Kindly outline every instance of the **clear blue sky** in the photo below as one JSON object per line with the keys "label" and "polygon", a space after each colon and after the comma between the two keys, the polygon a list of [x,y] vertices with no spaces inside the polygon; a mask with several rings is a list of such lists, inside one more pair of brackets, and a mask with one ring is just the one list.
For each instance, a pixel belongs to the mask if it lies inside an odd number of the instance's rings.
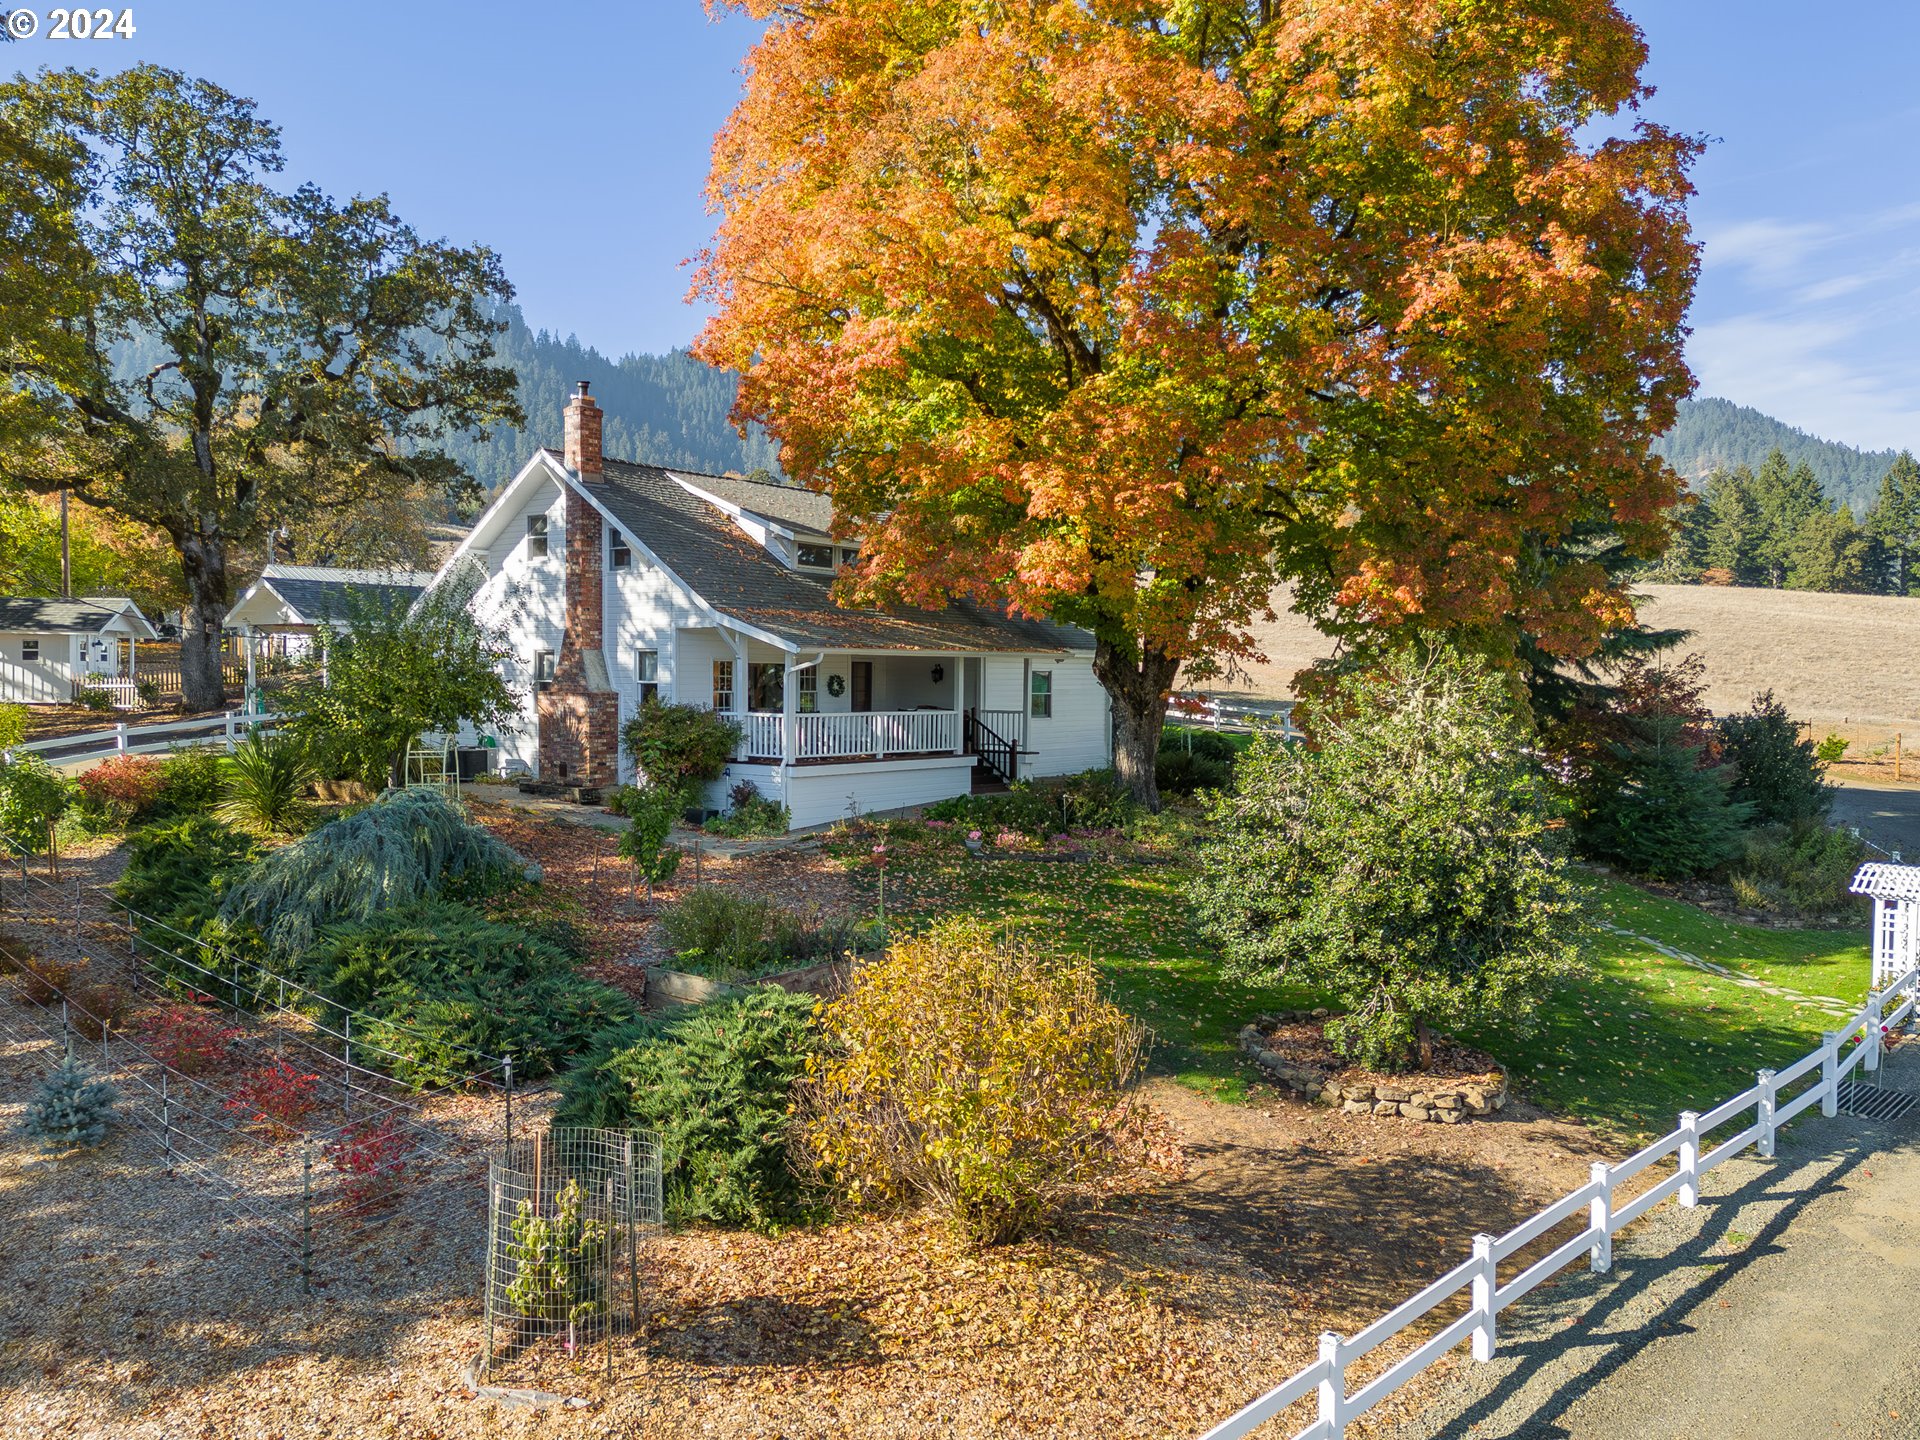
{"label": "clear blue sky", "polygon": [[[507,5],[485,0],[345,0],[303,5],[234,0],[146,0],[133,6],[138,35],[130,42],[30,40],[3,53],[8,64],[118,66],[148,59],[200,73],[252,98],[283,128],[290,175],[342,194],[383,189],[423,232],[492,245],[503,254],[529,321],[617,354],[686,344],[700,318],[684,301],[688,260],[710,233],[701,193],[711,135],[730,107],[754,27],[736,17],[710,22],[698,0],[619,0],[596,6]],[[1912,339],[1920,325],[1920,96],[1912,82],[1920,56],[1920,7],[1888,0],[1623,0],[1650,38],[1654,119],[1716,138],[1699,167],[1695,223],[1707,250],[1689,354],[1706,393],[1753,405],[1818,434],[1868,447],[1920,444],[1920,372]]]}

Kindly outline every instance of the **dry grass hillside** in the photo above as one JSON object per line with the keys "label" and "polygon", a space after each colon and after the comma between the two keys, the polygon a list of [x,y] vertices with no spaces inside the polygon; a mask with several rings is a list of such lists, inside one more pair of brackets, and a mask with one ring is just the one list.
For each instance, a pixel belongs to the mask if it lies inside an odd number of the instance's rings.
{"label": "dry grass hillside", "polygon": [[[1644,585],[1642,615],[1651,624],[1693,631],[1683,648],[1701,654],[1707,665],[1710,703],[1716,711],[1743,709],[1756,691],[1771,688],[1794,715],[1822,724],[1920,724],[1920,599],[1674,585]],[[1286,698],[1293,674],[1330,652],[1330,642],[1297,616],[1283,612],[1275,623],[1256,628],[1266,659],[1237,678],[1206,687],[1226,693],[1265,698]]]}

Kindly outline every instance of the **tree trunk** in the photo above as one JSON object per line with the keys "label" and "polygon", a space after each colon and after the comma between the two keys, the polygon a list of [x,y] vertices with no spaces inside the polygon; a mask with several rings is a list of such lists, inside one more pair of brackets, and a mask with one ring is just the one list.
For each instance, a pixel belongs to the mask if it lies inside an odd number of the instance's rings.
{"label": "tree trunk", "polygon": [[1434,1035],[1424,1019],[1417,1019],[1415,1023],[1416,1051],[1418,1068],[1423,1071],[1431,1070],[1434,1062]]}
{"label": "tree trunk", "polygon": [[1097,640],[1093,669],[1112,701],[1114,737],[1114,764],[1118,776],[1137,802],[1156,813],[1161,807],[1155,777],[1155,765],[1170,692],[1180,661],[1155,646],[1142,647],[1136,657],[1104,639]]}
{"label": "tree trunk", "polygon": [[226,702],[223,671],[222,636],[229,600],[229,590],[224,541],[218,537],[199,536],[179,546],[190,599],[182,617],[181,654],[183,709],[190,712],[223,709]]}

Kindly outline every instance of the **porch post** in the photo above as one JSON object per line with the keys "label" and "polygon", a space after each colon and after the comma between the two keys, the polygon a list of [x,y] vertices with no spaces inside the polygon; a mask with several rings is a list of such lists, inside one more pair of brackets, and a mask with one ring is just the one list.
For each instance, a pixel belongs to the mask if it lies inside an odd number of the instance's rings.
{"label": "porch post", "polygon": [[742,737],[735,759],[747,759],[750,747],[747,737],[749,720],[748,691],[749,679],[746,640],[731,630],[721,630],[734,658],[734,681],[731,698],[732,706],[731,717],[739,728]]}
{"label": "porch post", "polygon": [[249,624],[243,627],[243,645],[245,653],[246,673],[246,699],[249,704],[257,686],[256,667],[256,647],[253,627]]}
{"label": "porch post", "polygon": [[956,656],[953,661],[955,673],[955,699],[954,703],[955,725],[955,741],[954,754],[965,754],[965,666],[964,657]]}
{"label": "porch post", "polygon": [[797,754],[796,687],[794,668],[795,653],[787,653],[783,660],[782,729],[782,762],[784,767],[791,767],[795,762]]}

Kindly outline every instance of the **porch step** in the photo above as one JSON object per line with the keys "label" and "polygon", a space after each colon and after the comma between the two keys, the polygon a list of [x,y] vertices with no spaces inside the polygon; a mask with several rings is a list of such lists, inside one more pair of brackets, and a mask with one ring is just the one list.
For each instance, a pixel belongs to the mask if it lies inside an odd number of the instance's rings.
{"label": "porch step", "polygon": [[1009,787],[992,768],[978,761],[971,772],[971,794],[1007,793]]}

